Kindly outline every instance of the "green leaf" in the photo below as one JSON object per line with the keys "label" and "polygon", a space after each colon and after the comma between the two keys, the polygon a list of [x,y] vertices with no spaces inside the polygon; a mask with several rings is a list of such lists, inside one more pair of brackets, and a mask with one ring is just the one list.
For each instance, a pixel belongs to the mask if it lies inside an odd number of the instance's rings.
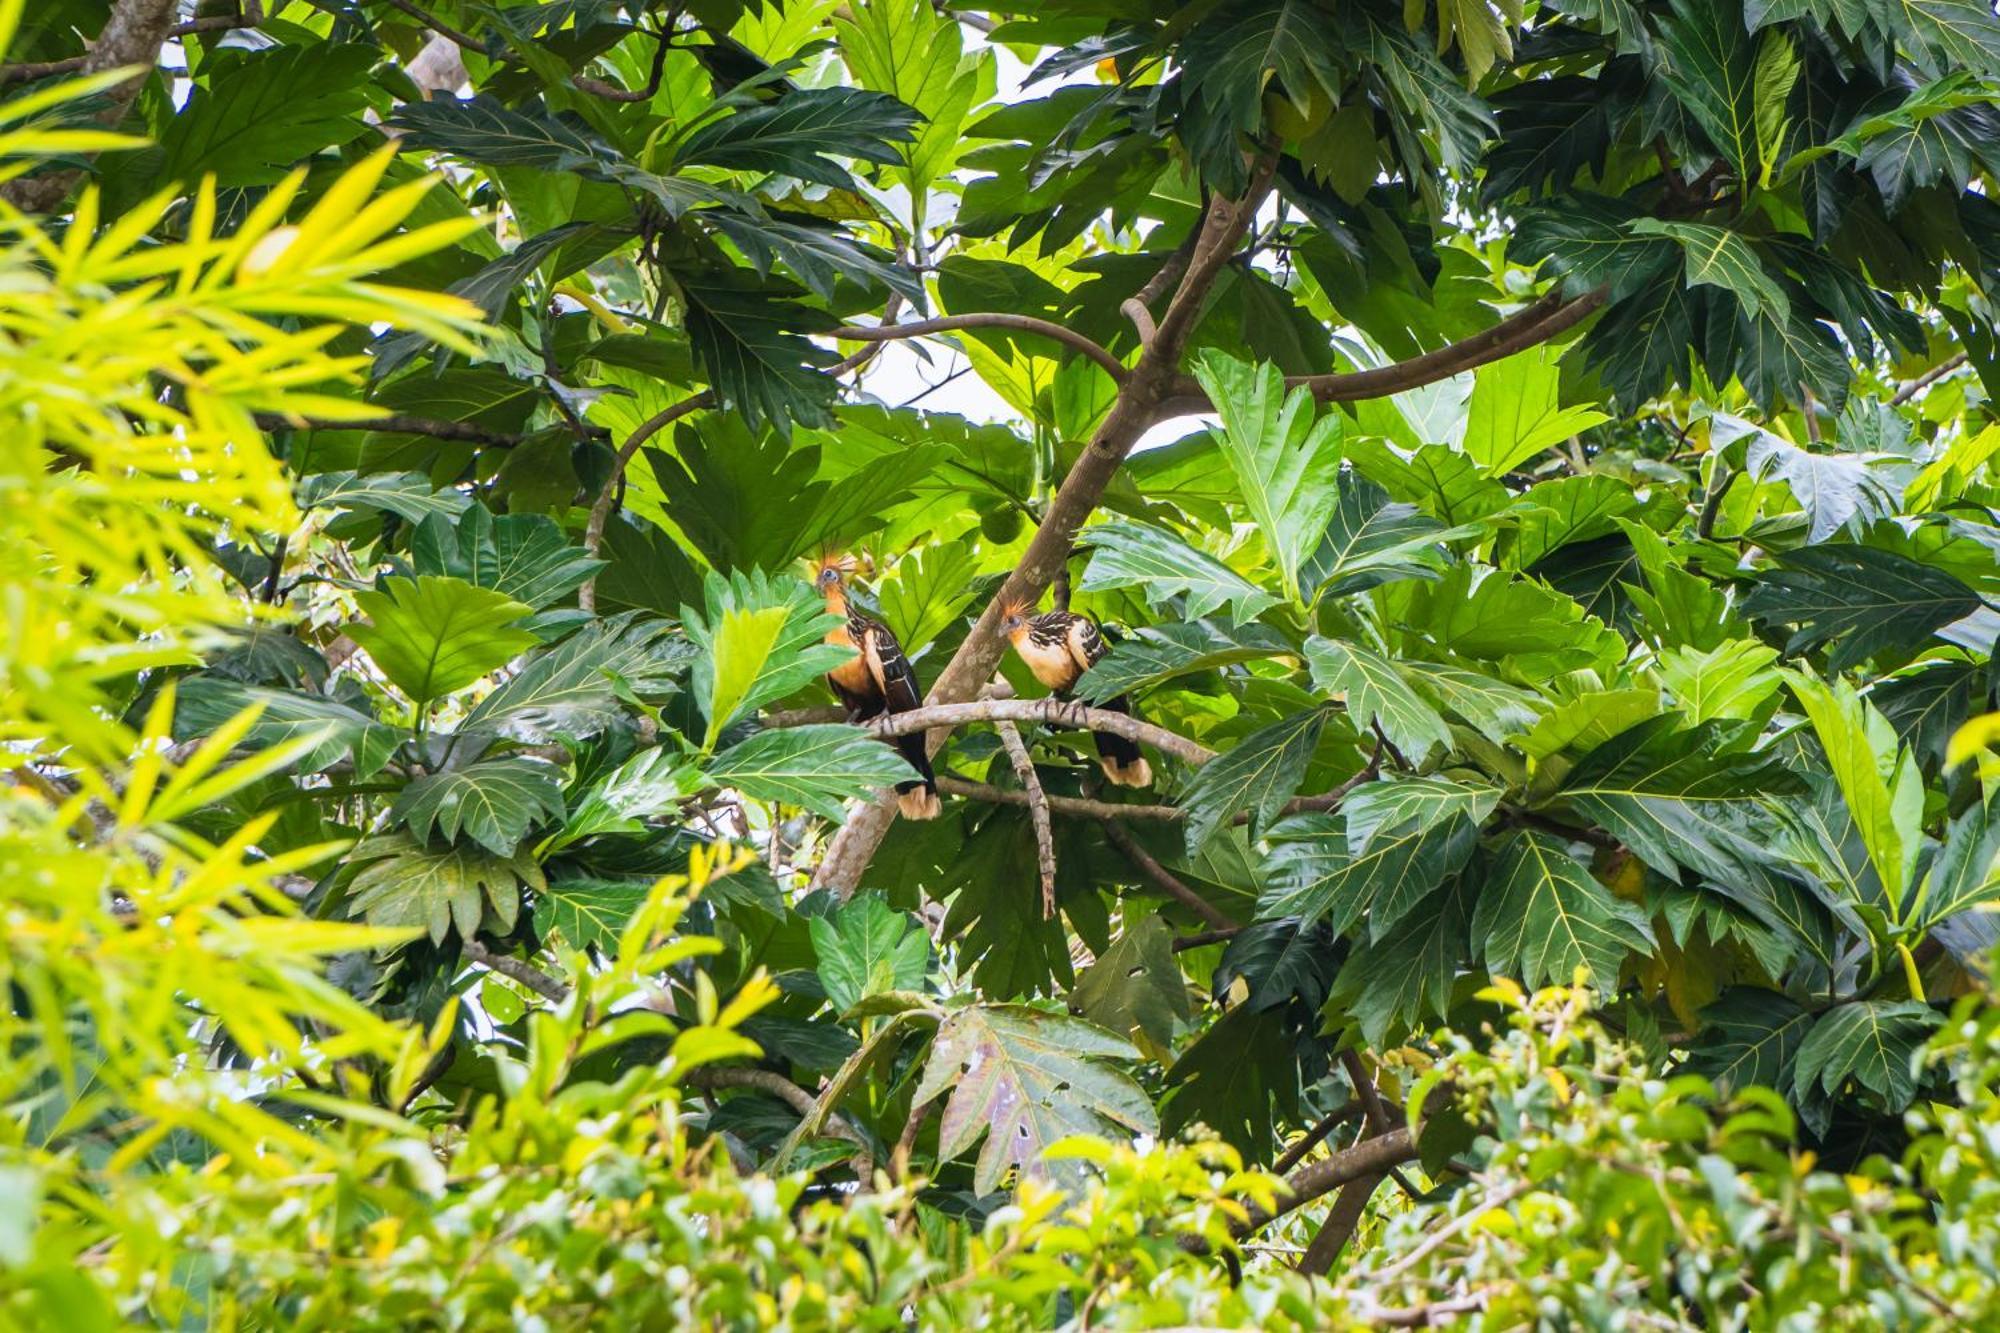
{"label": "green leaf", "polygon": [[1193,1124],[1203,1124],[1252,1160],[1268,1157],[1278,1121],[1296,1121],[1300,1114],[1299,1046],[1282,1008],[1260,1009],[1244,1003],[1225,1013],[1183,1052],[1166,1072],[1168,1094],[1163,1108],[1166,1132],[1177,1135]]}
{"label": "green leaf", "polygon": [[349,888],[349,911],[375,926],[424,928],[434,943],[441,943],[455,925],[461,940],[468,940],[485,927],[503,935],[512,930],[519,913],[523,888],[540,890],[545,886],[541,869],[527,853],[505,857],[462,842],[442,849],[420,845],[405,831],[366,840],[351,855],[350,862],[360,867]]}
{"label": "green leaf", "polygon": [[1865,1100],[1883,1113],[1898,1114],[1908,1106],[1916,1091],[1915,1058],[1942,1017],[1926,1005],[1914,1002],[1857,1001],[1836,1006],[1819,1016],[1796,1052],[1791,1086],[1796,1097],[1805,1097],[1816,1087],[1827,1095],[1839,1095],[1851,1080],[1862,1091]]}
{"label": "green leaf", "polygon": [[[1358,472],[1391,495],[1419,506],[1423,511],[1446,524],[1471,525],[1506,508],[1512,499],[1503,484],[1489,477],[1469,455],[1446,444],[1426,444],[1406,453],[1386,440],[1363,437],[1350,440],[1346,452]],[[1441,538],[1468,535],[1468,527],[1460,526],[1437,535]]]}
{"label": "green leaf", "polygon": [[1831,644],[1827,665],[1834,672],[1848,669],[1887,649],[1912,650],[1926,642],[1934,631],[1979,609],[1978,594],[1951,574],[1891,552],[1853,544],[1827,543],[1779,555],[1776,568],[1762,572],[1743,605],[1746,613],[1764,622],[1795,625],[1784,652],[1795,656]]}
{"label": "green leaf", "polygon": [[829,915],[813,918],[807,923],[817,961],[817,973],[835,1012],[844,1013],[868,996],[888,991],[919,991],[929,970],[930,944],[923,926],[908,914],[894,910],[879,892],[858,894]]}
{"label": "green leaf", "polygon": [[1071,1009],[1106,1030],[1128,1036],[1155,1052],[1170,1050],[1179,1027],[1192,1019],[1187,983],[1172,953],[1172,932],[1159,916],[1148,916],[1128,925],[1115,943],[1082,974],[1070,996]]}
{"label": "green leaf", "polygon": [[1425,898],[1379,939],[1358,942],[1339,972],[1332,998],[1358,1024],[1365,1040],[1377,1050],[1391,1044],[1426,1016],[1442,1020],[1449,1004],[1453,983],[1466,958],[1471,901],[1465,876],[1452,876],[1438,892]]}
{"label": "green leaf", "polygon": [[767,424],[784,434],[794,422],[807,426],[832,425],[831,405],[838,385],[821,370],[838,362],[838,355],[810,341],[804,334],[825,332],[836,325],[830,316],[795,302],[796,289],[789,284],[732,268],[681,276],[678,285],[686,304],[685,329],[722,405],[739,413],[753,429]]}
{"label": "green leaf", "polygon": [[262,709],[243,739],[245,744],[268,749],[314,735],[323,736],[322,742],[298,762],[301,771],[319,770],[346,756],[353,760],[356,780],[367,781],[379,773],[407,734],[403,729],[389,726],[353,704],[298,691],[249,687],[218,676],[201,674],[182,681],[177,690],[174,735],[180,741],[202,737],[254,704]]}
{"label": "green leaf", "polygon": [[708,719],[706,745],[711,745],[726,723],[790,694],[853,657],[853,650],[823,642],[826,632],[838,622],[803,578],[737,570],[726,576],[713,570],[704,581],[705,609],[701,613],[684,607],[682,617],[689,640],[697,649],[691,683]]}
{"label": "green leaf", "polygon": [[906,184],[919,205],[932,184],[954,165],[966,148],[965,121],[981,91],[981,61],[963,58],[961,26],[925,0],[879,0],[840,14],[834,21],[841,52],[850,74],[865,88],[890,95],[922,114],[923,122],[913,141],[897,145]]}
{"label": "green leaf", "polygon": [[1547,679],[1567,671],[1622,661],[1626,651],[1621,638],[1585,613],[1579,603],[1525,577],[1458,564],[1436,581],[1395,585],[1378,595],[1396,620],[1438,653],[1499,664],[1518,679]]}
{"label": "green leaf", "polygon": [[1551,983],[1570,984],[1578,967],[1584,967],[1599,988],[1613,988],[1627,952],[1651,950],[1654,940],[1645,912],[1614,895],[1553,839],[1537,832],[1516,832],[1497,850],[1471,924],[1489,970],[1515,976],[1530,989]]}
{"label": "green leaf", "polygon": [[1605,413],[1584,406],[1560,406],[1560,351],[1546,343],[1481,367],[1475,374],[1462,448],[1487,476],[1498,477],[1510,472],[1534,456],[1610,419]]}
{"label": "green leaf", "polygon": [[706,680],[709,687],[703,705],[708,721],[703,746],[712,746],[725,724],[736,717],[766,666],[788,618],[789,607],[778,605],[755,608],[733,607],[723,612],[707,642],[708,654]]}
{"label": "green leaf", "polygon": [[2000,896],[2000,842],[2000,797],[1972,806],[1951,823],[1931,869],[1922,902],[1922,922],[1926,927],[1946,921],[1962,912],[1978,908]]}
{"label": "green leaf", "polygon": [[975,1005],[950,1013],[941,1023],[912,1102],[918,1105],[946,1096],[940,1120],[938,1156],[941,1161],[956,1157],[985,1137],[974,1171],[973,1190],[986,1195],[1000,1187],[1010,1167],[1037,1178],[1064,1170],[1061,1164],[1044,1160],[1044,1150],[1059,1139],[1078,1134],[1123,1140],[1160,1131],[1150,1098],[1127,1074],[1104,1062],[1139,1058],[1131,1043],[1089,1023],[1021,1005]]}
{"label": "green leaf", "polygon": [[593,624],[527,659],[512,676],[473,708],[460,729],[465,732],[490,731],[530,744],[590,737],[610,725],[620,712],[620,689],[642,695],[657,695],[671,690],[673,678],[699,651],[683,637],[670,637],[667,624],[628,613]]}
{"label": "green leaf", "polygon": [[912,658],[959,620],[974,598],[974,557],[969,543],[962,540],[926,547],[898,561],[894,575],[881,583],[876,591],[882,619]]}
{"label": "green leaf", "polygon": [[1329,15],[1309,0],[1262,0],[1258,3],[1231,6],[1190,31],[1179,52],[1190,95],[1235,132],[1254,132],[1263,121],[1261,98],[1273,75],[1294,105],[1304,112],[1314,93],[1337,100],[1345,81],[1330,57],[1344,45]]}
{"label": "green leaf", "polygon": [[1318,416],[1310,392],[1302,387],[1287,394],[1278,368],[1268,362],[1258,366],[1205,348],[1195,363],[1194,374],[1215,405],[1223,425],[1219,444],[1276,565],[1288,596],[1298,601],[1300,568],[1321,539],[1339,499],[1338,481],[1345,422],[1337,411]]}
{"label": "green leaf", "polygon": [[457,489],[436,490],[427,477],[419,473],[380,473],[361,476],[351,471],[317,473],[300,481],[296,500],[300,508],[373,509],[394,514],[411,524],[418,524],[435,515],[450,517],[466,509],[471,501]]}
{"label": "green leaf", "polygon": [[563,818],[564,804],[558,772],[549,763],[512,756],[481,760],[461,768],[432,774],[413,781],[390,807],[391,817],[404,820],[417,838],[429,838],[434,830],[452,842],[463,834],[495,854],[511,857],[531,826]]}
{"label": "green leaf", "polygon": [[1726,1097],[1748,1086],[1788,1086],[1793,1059],[1814,1020],[1812,1015],[1783,993],[1747,986],[1729,988],[1712,1004],[1702,1009],[1704,1028],[1691,1062],[1693,1068],[1712,1080]]}
{"label": "green leaf", "polygon": [[1280,599],[1254,585],[1217,560],[1197,550],[1161,528],[1121,522],[1092,525],[1084,534],[1093,551],[1079,586],[1086,592],[1139,586],[1155,604],[1180,594],[1186,599],[1181,613],[1188,619],[1199,619],[1228,602],[1239,624],[1250,620]]}
{"label": "green leaf", "polygon": [[716,755],[706,766],[705,775],[712,785],[734,788],[754,799],[802,806],[835,821],[842,819],[844,799],[864,796],[876,788],[913,779],[914,771],[896,752],[860,729],[840,723],[760,731]]}
{"label": "green leaf", "polygon": [[1187,811],[1185,838],[1190,855],[1197,852],[1240,811],[1251,810],[1254,827],[1268,824],[1298,789],[1328,716],[1326,709],[1315,706],[1251,733],[1233,748],[1198,768],[1181,794],[1181,804]]}
{"label": "green leaf", "polygon": [[573,948],[612,952],[627,923],[650,896],[652,881],[593,878],[576,878],[551,882],[537,894],[535,912],[538,927],[558,933]]}
{"label": "green leaf", "polygon": [[1737,418],[1716,414],[1711,420],[1712,448],[1720,449],[1747,435],[1746,467],[1757,480],[1776,479],[1784,482],[1811,521],[1807,541],[1818,544],[1850,524],[1859,527],[1898,511],[1898,495],[1889,480],[1861,457],[1812,453]]}
{"label": "green leaf", "polygon": [[1658,38],[1664,61],[1661,76],[1682,106],[1735,169],[1739,179],[1756,180],[1756,97],[1753,49],[1738,5],[1704,0],[1672,0],[1672,17],[1661,21]]}
{"label": "green leaf", "polygon": [[1419,512],[1412,504],[1392,501],[1384,489],[1360,475],[1350,475],[1339,478],[1339,499],[1324,536],[1305,566],[1301,585],[1330,597],[1345,596],[1400,579],[1436,577],[1446,558],[1442,543],[1482,532],[1477,526],[1449,528]]}
{"label": "green leaf", "polygon": [[1754,832],[1769,804],[1801,789],[1798,780],[1777,765],[1771,752],[1746,752],[1733,748],[1734,724],[1711,723],[1681,730],[1678,717],[1668,715],[1632,726],[1590,752],[1571,772],[1560,795],[1578,814],[1608,830],[1655,870],[1673,876],[1682,865],[1721,883],[1745,878],[1747,865],[1762,859]]}
{"label": "green leaf", "polygon": [[798,88],[770,102],[758,104],[704,124],[680,146],[680,163],[754,172],[776,173],[837,189],[857,189],[853,176],[829,158],[837,155],[881,164],[899,160],[892,144],[910,140],[917,112],[889,95],[855,88]]}
{"label": "green leaf", "polygon": [[1677,246],[1665,238],[1651,237],[1632,229],[1630,223],[1644,215],[1635,205],[1602,195],[1571,195],[1520,212],[1510,254],[1525,264],[1541,261],[1564,278],[1563,291],[1578,297],[1603,285],[1614,303],[1638,295],[1665,279],[1680,287],[1675,271],[1681,257]]}
{"label": "green leaf", "polygon": [[1783,147],[1791,123],[1786,111],[1799,78],[1801,65],[1794,46],[1784,32],[1773,29],[1765,32],[1760,39],[1753,73],[1755,138],[1761,167],[1760,184],[1768,189],[1773,171],[1783,154]]}
{"label": "green leaf", "polygon": [[1401,676],[1394,662],[1358,645],[1315,635],[1307,639],[1305,654],[1315,689],[1344,704],[1351,723],[1365,734],[1372,724],[1413,763],[1421,765],[1434,748],[1451,749],[1451,736],[1442,718]]}
{"label": "green leaf", "polygon": [[1663,236],[1678,243],[1683,251],[1686,283],[1690,286],[1711,285],[1733,294],[1749,314],[1787,322],[1791,317],[1790,301],[1745,237],[1733,231],[1715,225],[1642,218],[1630,224],[1634,234]]}
{"label": "green leaf", "polygon": [[208,50],[182,108],[168,118],[160,139],[159,181],[191,184],[209,174],[225,189],[275,184],[296,164],[369,133],[364,113],[386,101],[371,86],[368,73],[379,54],[375,46],[323,41],[253,50],[226,48]]}
{"label": "green leaf", "polygon": [[[1596,472],[1544,481],[1531,488],[1509,511],[1515,522],[1514,538],[1506,549],[1505,566],[1523,570],[1534,569],[1550,556],[1570,544],[1618,535],[1617,521],[1640,507],[1640,498],[1625,481]],[[1564,556],[1565,563],[1580,553]]]}
{"label": "green leaf", "polygon": [[509,514],[497,518],[483,505],[476,504],[464,511],[455,525],[435,514],[421,523],[411,541],[411,555],[417,574],[446,574],[494,590],[539,611],[576,589],[605,563],[588,557],[580,547],[570,545],[557,525],[543,514]]}
{"label": "green leaf", "polygon": [[1657,657],[1657,667],[1662,681],[1691,725],[1720,720],[1757,720],[1783,683],[1773,664],[1777,658],[1776,650],[1750,639],[1729,639],[1705,652],[1688,645],[1666,650]]}
{"label": "green leaf", "polygon": [[1298,655],[1290,641],[1276,631],[1257,623],[1227,629],[1210,620],[1169,623],[1144,629],[1122,639],[1079,679],[1072,692],[1086,702],[1100,702],[1180,677],[1245,662]]}
{"label": "green leaf", "polygon": [[1406,662],[1401,664],[1407,680],[1445,711],[1496,743],[1504,743],[1508,737],[1534,726],[1544,705],[1533,693],[1502,682],[1483,673],[1461,667],[1421,662]]}
{"label": "green leaf", "polygon": [[1349,850],[1357,855],[1367,850],[1380,832],[1391,831],[1423,831],[1460,816],[1481,827],[1496,807],[1502,791],[1492,785],[1475,785],[1434,777],[1414,777],[1395,780],[1380,779],[1362,784],[1347,795],[1341,805]]}
{"label": "green leaf", "polygon": [[1432,824],[1414,816],[1391,828],[1372,830],[1363,850],[1357,852],[1339,816],[1299,815],[1272,830],[1273,848],[1267,866],[1266,891],[1259,904],[1260,919],[1296,917],[1306,924],[1324,920],[1335,934],[1343,933],[1366,913],[1370,939],[1379,939],[1468,860],[1476,845],[1477,827],[1464,815],[1449,815]]}
{"label": "green leaf", "polygon": [[1924,781],[1913,754],[1905,748],[1886,718],[1843,679],[1826,683],[1800,673],[1787,673],[1794,694],[1815,728],[1828,770],[1839,787],[1848,812],[1882,886],[1892,919],[1901,920],[1906,891],[1911,887],[1923,844]]}
{"label": "green leaf", "polygon": [[383,674],[419,706],[473,683],[540,641],[529,631],[506,627],[531,609],[498,592],[452,578],[425,575],[414,580],[396,577],[385,578],[382,590],[358,593],[354,601],[373,623],[348,626],[347,634],[365,649]]}

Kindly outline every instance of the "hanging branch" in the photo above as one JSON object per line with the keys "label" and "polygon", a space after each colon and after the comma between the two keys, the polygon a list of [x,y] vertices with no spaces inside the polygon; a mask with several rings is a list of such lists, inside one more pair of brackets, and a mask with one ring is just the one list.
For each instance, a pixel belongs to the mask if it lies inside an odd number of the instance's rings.
{"label": "hanging branch", "polygon": [[1904,384],[1899,388],[1889,401],[1891,407],[1903,405],[1934,383],[1966,365],[1970,354],[1962,351],[1947,358],[1936,366]]}
{"label": "hanging branch", "polygon": [[1060,324],[1026,315],[996,312],[972,312],[903,324],[851,325],[840,327],[825,335],[838,341],[855,342],[880,342],[893,341],[964,329],[990,328],[1032,333],[1060,342],[1079,352],[1100,366],[1117,382],[1124,383],[1130,374],[1123,363],[1108,350],[1085,335]]}
{"label": "hanging branch", "polygon": [[1169,896],[1195,913],[1216,930],[1238,931],[1241,925],[1209,902],[1147,852],[1123,825],[1107,818],[1100,822],[1107,838],[1123,854],[1152,882]]}
{"label": "hanging branch", "polygon": [[1048,802],[1030,755],[1016,725],[1009,721],[996,722],[996,728],[1023,789],[1036,842],[1044,920],[1053,919],[1055,912],[1055,881],[1056,865]]}

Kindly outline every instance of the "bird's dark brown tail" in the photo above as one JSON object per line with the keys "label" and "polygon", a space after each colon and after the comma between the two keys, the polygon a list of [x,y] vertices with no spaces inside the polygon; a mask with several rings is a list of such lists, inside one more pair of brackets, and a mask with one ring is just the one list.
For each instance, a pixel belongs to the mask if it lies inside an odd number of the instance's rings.
{"label": "bird's dark brown tail", "polygon": [[937,792],[934,772],[927,751],[925,736],[920,733],[894,738],[895,748],[922,778],[896,783],[900,814],[905,818],[928,819],[936,817],[940,812],[941,806]]}
{"label": "bird's dark brown tail", "polygon": [[[1124,737],[1105,732],[1094,732],[1094,738],[1100,757],[1100,764],[1108,780],[1115,785],[1141,787],[1150,785],[1152,777],[1150,768],[1137,743]],[[1096,706],[1107,710],[1131,715],[1129,697],[1119,696]]]}

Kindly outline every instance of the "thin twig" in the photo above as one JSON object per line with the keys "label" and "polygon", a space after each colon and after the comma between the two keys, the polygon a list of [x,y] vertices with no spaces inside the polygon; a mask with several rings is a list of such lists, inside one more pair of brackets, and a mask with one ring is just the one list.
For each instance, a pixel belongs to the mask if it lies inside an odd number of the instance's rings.
{"label": "thin twig", "polygon": [[610,101],[632,103],[650,101],[657,93],[661,83],[666,56],[673,47],[670,31],[654,33],[657,43],[647,82],[641,88],[629,90],[596,78],[579,74],[571,76],[571,84],[580,90]]}
{"label": "thin twig", "polygon": [[1239,928],[1239,924],[1204,898],[1147,852],[1117,820],[1106,819],[1101,822],[1106,838],[1150,880],[1171,897],[1193,911],[1212,927],[1219,930]]}
{"label": "thin twig", "polygon": [[[621,447],[596,497],[587,520],[583,546],[587,555],[595,558],[601,546],[604,530],[615,503],[626,468],[642,446],[662,429],[685,416],[712,406],[716,400],[713,390],[703,390],[659,412],[636,428]],[[580,585],[578,595],[579,607],[586,611],[595,611],[595,575]]]}
{"label": "thin twig", "polygon": [[[393,414],[353,421],[291,416],[273,413],[258,413],[253,417],[261,430],[354,430],[390,434],[413,434],[443,440],[504,448],[517,447],[531,437],[527,433],[491,430],[468,422],[451,421],[404,414]],[[609,431],[586,424],[582,433],[591,438],[605,438]]]}
{"label": "thin twig", "polygon": [[429,29],[448,39],[463,50],[484,56],[491,56],[486,44],[464,32],[449,26],[438,17],[409,0],[386,0],[390,5]]}
{"label": "thin twig", "polygon": [[1094,361],[1121,384],[1129,373],[1123,363],[1109,351],[1086,335],[1060,324],[1030,316],[998,312],[971,312],[908,323],[888,323],[866,326],[847,325],[832,331],[827,336],[839,341],[860,342],[893,341],[965,329],[993,328],[1032,333],[1063,343]]}
{"label": "thin twig", "polygon": [[[1730,468],[1726,461],[1718,454],[1711,475],[1711,483],[1698,518],[1696,528],[1696,536],[1703,540],[1711,540],[1722,502],[1737,479],[1741,474],[1740,470]],[[1714,470],[1722,474],[1718,481],[1714,476]]]}
{"label": "thin twig", "polygon": [[1889,401],[1891,407],[1903,405],[1932,384],[1967,364],[1969,357],[1968,353],[1961,351],[1947,358],[1936,366],[1904,384],[1899,388]]}
{"label": "thin twig", "polygon": [[1175,937],[1170,944],[1171,951],[1177,953],[1228,941],[1241,933],[1242,927],[1221,927],[1216,929]]}
{"label": "thin twig", "polygon": [[935,1098],[928,1101],[913,1104],[892,1154],[890,1168],[891,1178],[900,1183],[906,1182],[909,1175],[909,1161],[922,1126],[932,1110],[938,1103]]}
{"label": "thin twig", "polygon": [[1339,1126],[1364,1114],[1366,1109],[1357,1098],[1320,1120],[1285,1151],[1272,1165],[1271,1173],[1282,1176],[1286,1175],[1304,1159],[1307,1154]]}
{"label": "thin twig", "polygon": [[1036,843],[1044,920],[1053,919],[1055,912],[1055,881],[1056,865],[1050,816],[1046,797],[1030,755],[1016,725],[1008,721],[996,722],[996,728],[1025,794]]}

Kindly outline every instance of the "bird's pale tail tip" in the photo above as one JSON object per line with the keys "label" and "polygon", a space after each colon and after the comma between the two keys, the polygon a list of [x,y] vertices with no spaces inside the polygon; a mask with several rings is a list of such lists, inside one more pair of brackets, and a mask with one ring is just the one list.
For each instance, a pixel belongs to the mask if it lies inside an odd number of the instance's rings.
{"label": "bird's pale tail tip", "polygon": [[1107,779],[1114,785],[1141,788],[1149,786],[1153,780],[1149,763],[1143,757],[1122,763],[1112,758],[1103,758],[1100,762]]}
{"label": "bird's pale tail tip", "polygon": [[918,787],[898,794],[898,803],[901,816],[908,819],[925,820],[936,818],[941,812],[941,803],[935,790]]}

